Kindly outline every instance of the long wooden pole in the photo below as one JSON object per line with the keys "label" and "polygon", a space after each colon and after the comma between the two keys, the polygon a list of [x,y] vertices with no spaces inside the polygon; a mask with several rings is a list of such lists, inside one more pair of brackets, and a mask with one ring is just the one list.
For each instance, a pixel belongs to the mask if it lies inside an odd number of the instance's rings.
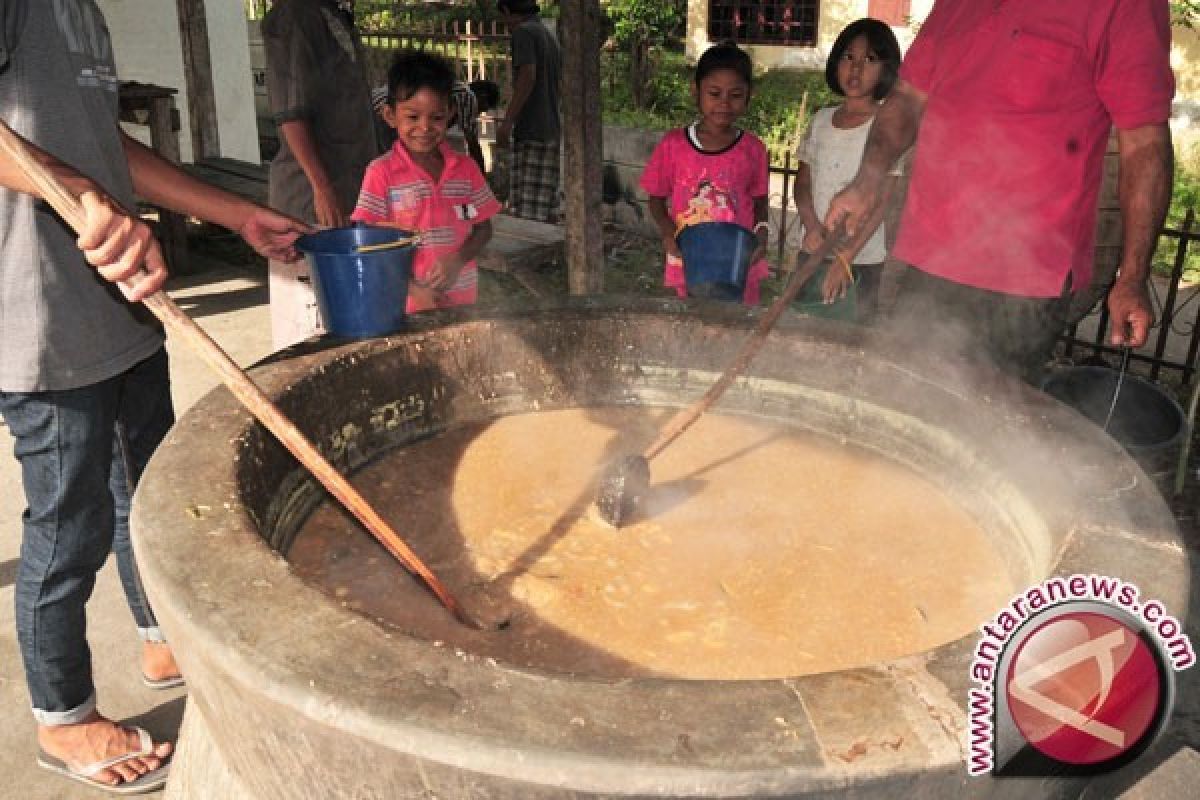
{"label": "long wooden pole", "polygon": [[759,320],[754,330],[743,344],[732,362],[713,385],[697,401],[682,409],[669,419],[653,442],[643,451],[642,456],[646,461],[651,460],[683,433],[709,408],[717,401],[738,376],[742,374],[764,344],[766,337],[782,314],[823,262],[841,243],[844,236],[844,223],[839,222],[833,231],[827,234],[821,246],[794,272],[785,288]]}
{"label": "long wooden pole", "polygon": [[[170,332],[180,336],[214,370],[243,406],[281,442],[287,449],[345,508],[351,512],[382,545],[410,571],[419,577],[444,606],[460,621],[473,627],[478,627],[436,576],[370,506],[367,502],[300,431],[269,399],[207,333],[185,314],[164,291],[160,290],[142,300]],[[44,198],[73,229],[80,233],[86,225],[86,215],[81,203],[35,157],[24,140],[0,120],[0,147],[38,188]]]}

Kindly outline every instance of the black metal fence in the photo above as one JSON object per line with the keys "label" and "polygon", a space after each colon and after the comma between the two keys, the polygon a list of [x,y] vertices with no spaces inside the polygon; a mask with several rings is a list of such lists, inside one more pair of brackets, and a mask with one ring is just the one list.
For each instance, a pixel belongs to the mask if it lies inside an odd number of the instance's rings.
{"label": "black metal fence", "polygon": [[774,161],[769,167],[770,176],[780,176],[782,183],[782,189],[777,195],[773,193],[770,199],[772,208],[779,207],[778,215],[772,222],[774,229],[776,252],[776,263],[784,265],[787,251],[789,250],[789,236],[798,219],[798,214],[792,209],[791,194],[792,188],[797,171],[797,163],[792,152],[784,152],[782,164]]}
{"label": "black metal fence", "polygon": [[[1177,374],[1183,384],[1190,384],[1196,370],[1196,361],[1200,346],[1200,286],[1185,285],[1183,279],[1191,244],[1200,240],[1200,232],[1195,227],[1195,212],[1189,208],[1179,228],[1164,228],[1160,235],[1173,242],[1174,251],[1169,276],[1155,276],[1150,284],[1156,320],[1147,344],[1141,351],[1130,354],[1130,360],[1148,365],[1148,377],[1157,382],[1166,370]],[[1073,360],[1099,359],[1107,355],[1118,356],[1120,351],[1107,343],[1110,324],[1108,309],[1101,301],[1084,321],[1068,330],[1063,337],[1067,357]]]}
{"label": "black metal fence", "polygon": [[[482,14],[487,8],[477,0],[436,0],[436,2],[416,0],[356,0],[356,14],[369,14],[379,12],[389,12],[397,15],[410,14],[420,14],[425,15],[444,12],[452,8],[462,9],[464,13]],[[274,0],[243,0],[247,19],[261,19],[270,8]]]}

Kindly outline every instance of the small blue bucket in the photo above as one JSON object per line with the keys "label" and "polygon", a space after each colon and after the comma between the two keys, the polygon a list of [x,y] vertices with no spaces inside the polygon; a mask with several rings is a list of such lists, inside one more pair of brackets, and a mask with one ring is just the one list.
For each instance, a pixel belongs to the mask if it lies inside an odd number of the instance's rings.
{"label": "small blue bucket", "polygon": [[725,222],[706,222],[687,226],[677,234],[676,239],[683,257],[686,283],[690,295],[715,299],[742,300],[751,255],[757,247],[757,238],[753,232],[733,223]]}
{"label": "small blue bucket", "polygon": [[367,253],[355,253],[357,247],[384,244],[411,237],[412,233],[391,228],[356,225],[322,231],[301,237],[295,245],[307,258],[323,323],[328,333],[349,338],[365,338],[390,334],[400,329],[404,321],[408,285],[415,247],[411,245]]}

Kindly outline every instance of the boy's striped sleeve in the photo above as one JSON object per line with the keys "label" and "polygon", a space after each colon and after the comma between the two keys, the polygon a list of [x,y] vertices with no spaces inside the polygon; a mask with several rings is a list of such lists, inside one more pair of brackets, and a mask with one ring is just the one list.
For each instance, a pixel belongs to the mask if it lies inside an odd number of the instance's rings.
{"label": "boy's striped sleeve", "polygon": [[352,220],[364,222],[383,222],[389,220],[390,212],[387,199],[388,189],[385,168],[377,161],[368,166],[354,211],[351,216]]}

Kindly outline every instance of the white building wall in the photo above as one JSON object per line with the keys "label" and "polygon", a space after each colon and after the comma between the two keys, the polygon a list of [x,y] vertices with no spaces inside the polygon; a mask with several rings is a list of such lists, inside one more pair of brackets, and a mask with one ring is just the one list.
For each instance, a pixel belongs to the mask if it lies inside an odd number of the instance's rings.
{"label": "white building wall", "polygon": [[[175,102],[181,117],[180,143],[181,157],[186,161],[192,160],[192,150],[185,77],[176,7],[172,0],[98,0],[98,4],[105,15],[113,42],[119,78],[176,89]],[[149,132],[145,126],[127,126],[127,130],[138,139],[149,145]]]}
{"label": "white building wall", "polygon": [[[172,0],[97,0],[107,19],[115,50],[118,73],[122,80],[133,80],[177,89],[175,101],[181,117],[180,146],[183,161],[193,160],[184,66],[176,3]],[[221,155],[257,163],[259,156],[245,15],[242,0],[206,0],[206,7]],[[130,133],[148,144],[148,130],[141,126],[129,126]]]}
{"label": "white building wall", "polygon": [[[821,0],[818,27],[818,40],[815,47],[749,45],[744,48],[749,50],[757,65],[770,68],[781,67],[806,70],[823,70],[829,50],[840,31],[852,21],[867,16],[868,0]],[[693,63],[711,44],[707,34],[709,0],[689,0],[686,39],[686,55]],[[911,0],[910,17],[914,26],[919,25],[931,10],[934,0]],[[903,52],[911,43],[916,31],[914,27],[907,25],[893,28]]]}

